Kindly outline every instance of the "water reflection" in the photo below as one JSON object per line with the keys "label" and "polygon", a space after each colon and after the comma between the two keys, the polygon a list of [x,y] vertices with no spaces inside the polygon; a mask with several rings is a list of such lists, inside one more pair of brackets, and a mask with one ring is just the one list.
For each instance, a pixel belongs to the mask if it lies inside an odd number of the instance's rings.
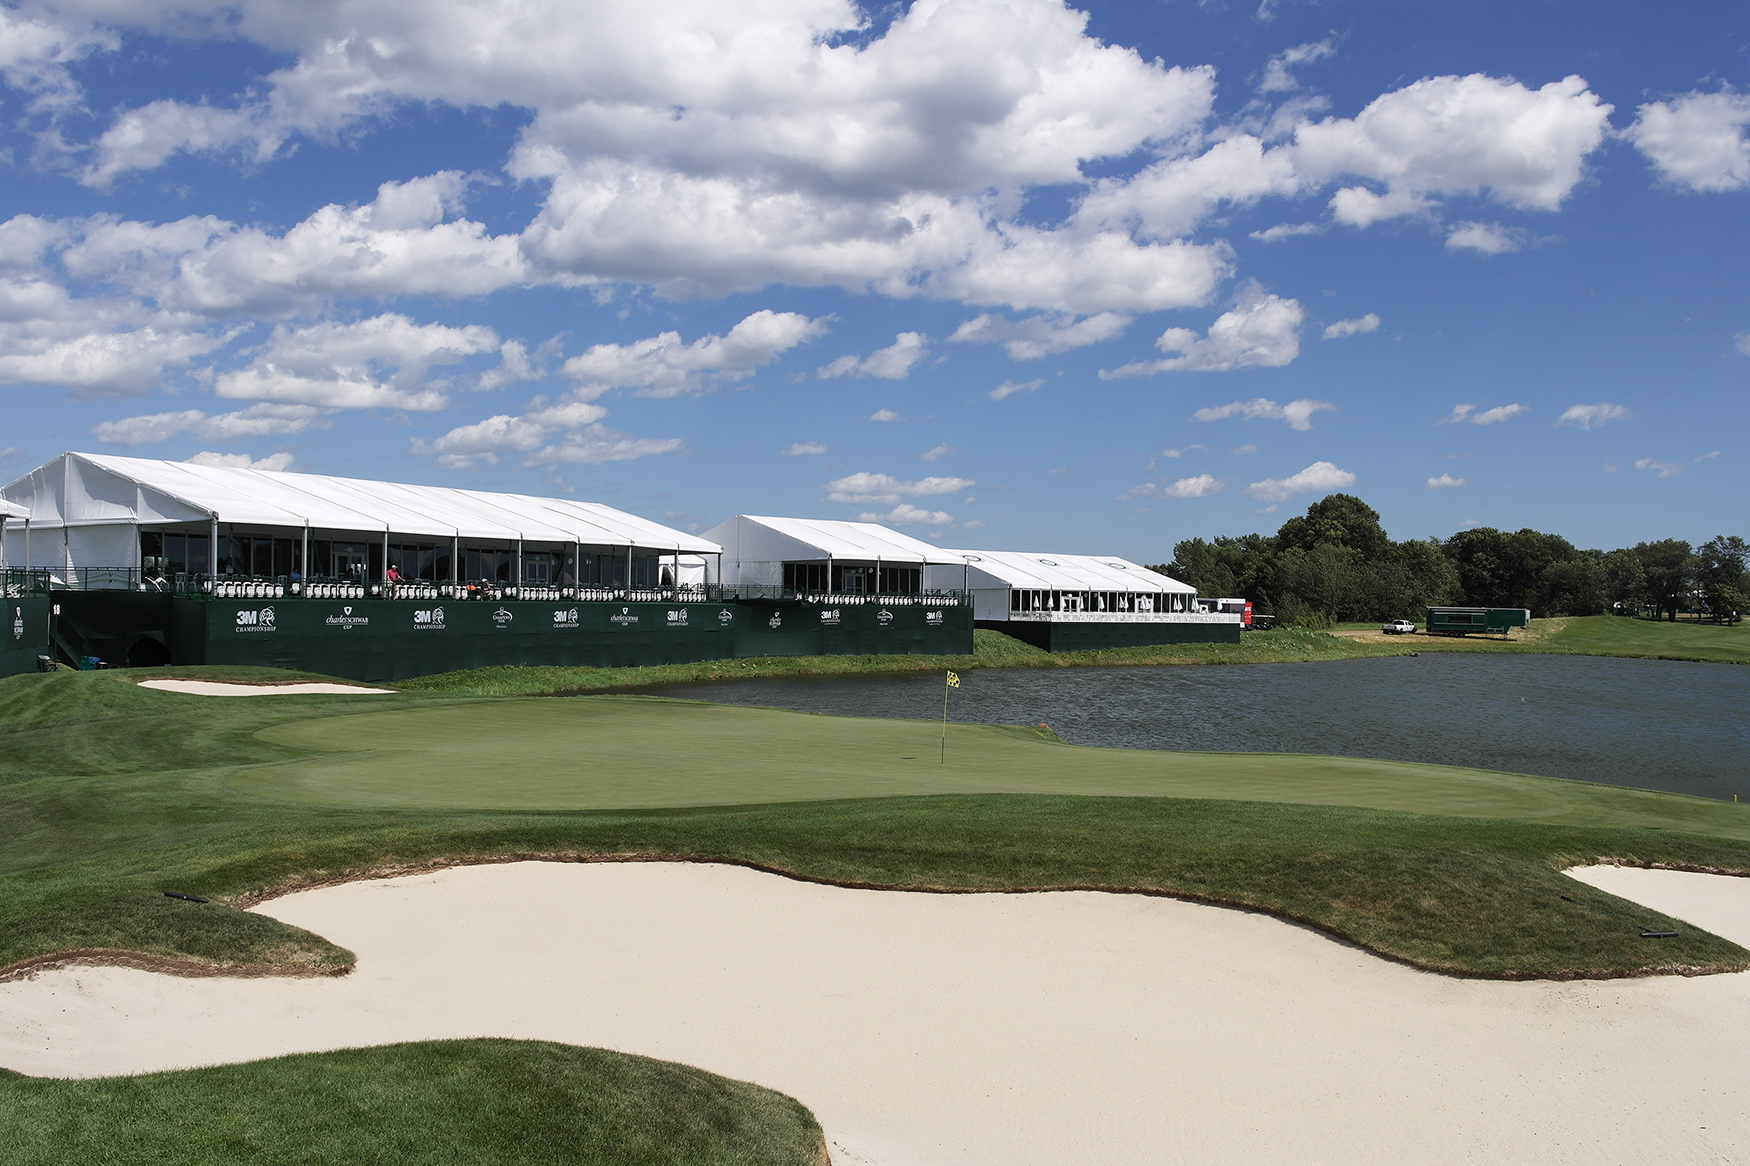
{"label": "water reflection", "polygon": [[[1635,786],[1726,799],[1750,796],[1745,712],[1750,709],[1750,666],[1586,657],[1428,654],[1414,657],[1294,664],[975,671],[951,695],[950,719],[986,723],[1045,723],[1075,744],[1181,750],[1306,752],[1459,765]],[[928,718],[940,715],[943,679],[937,674],[727,681],[663,687],[663,695],[852,716]]]}

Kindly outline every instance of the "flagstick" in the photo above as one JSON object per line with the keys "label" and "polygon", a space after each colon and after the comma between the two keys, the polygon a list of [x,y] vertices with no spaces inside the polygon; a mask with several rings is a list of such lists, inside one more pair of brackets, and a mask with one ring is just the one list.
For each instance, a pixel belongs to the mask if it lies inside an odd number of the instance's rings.
{"label": "flagstick", "polygon": [[944,690],[942,729],[941,756],[939,764],[945,765],[945,751],[948,704],[948,685],[945,677]]}

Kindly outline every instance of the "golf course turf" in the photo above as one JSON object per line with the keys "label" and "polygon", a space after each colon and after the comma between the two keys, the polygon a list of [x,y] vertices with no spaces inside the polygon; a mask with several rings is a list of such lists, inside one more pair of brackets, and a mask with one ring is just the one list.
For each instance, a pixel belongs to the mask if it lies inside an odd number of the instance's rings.
{"label": "golf course turf", "polygon": [[[1750,951],[1561,876],[1563,868],[1602,861],[1750,874],[1750,805],[1487,771],[1302,755],[1163,753],[1070,747],[1040,729],[949,724],[945,764],[938,723],[826,717],[620,694],[512,700],[483,693],[578,691],[705,677],[705,664],[595,676],[601,670],[493,669],[405,685],[398,695],[211,698],[137,688],[153,675],[248,681],[327,679],[238,667],[28,675],[0,681],[0,967],[10,977],[63,963],[118,963],[188,974],[344,974],[354,957],[321,937],[238,908],[299,888],[440,866],[519,859],[723,861],[839,885],[938,892],[1094,889],[1166,895],[1272,913],[1413,966],[1456,975],[1511,979],[1714,973],[1750,969]],[[537,1152],[427,1154],[412,1140],[459,1091],[503,1102],[480,1117],[485,1131],[553,1103],[532,1127],[555,1132],[566,1105],[534,1097],[527,1063],[574,1063],[564,1087],[620,1107],[635,1077],[666,1097],[643,1122],[662,1133],[650,1155],[550,1160],[672,1163],[811,1160],[819,1130],[787,1099],[673,1066],[562,1046],[501,1042],[433,1042],[113,1081],[57,1082],[0,1077],[0,1146],[89,1145],[88,1161],[191,1162],[297,1140],[300,1100],[380,1072],[386,1084],[297,1149],[268,1161],[543,1161]],[[1381,654],[1313,633],[1280,632],[1228,650],[1302,660]],[[687,1123],[708,1110],[711,1130],[753,1128],[797,1156],[687,1140]],[[720,661],[710,667],[734,675],[830,670],[822,661]],[[976,664],[1047,666],[983,632]],[[1551,649],[1573,635],[1616,636],[1621,621],[1545,629]],[[218,1095],[235,1103],[203,1111],[188,1140],[161,1134]],[[13,1150],[0,1162],[67,1160]],[[1679,935],[1643,940],[1641,927]]]}
{"label": "golf course turf", "polygon": [[624,1054],[536,1041],[480,1039],[422,1042],[281,1057],[256,1062],[118,1078],[71,1081],[32,1079],[0,1073],[0,1157],[8,1166],[119,1163],[141,1166],[204,1166],[224,1162],[297,1163],[301,1166],[450,1166],[509,1161],[530,1166],[821,1166],[826,1160],[823,1132],[804,1106],[782,1094],[680,1065]]}

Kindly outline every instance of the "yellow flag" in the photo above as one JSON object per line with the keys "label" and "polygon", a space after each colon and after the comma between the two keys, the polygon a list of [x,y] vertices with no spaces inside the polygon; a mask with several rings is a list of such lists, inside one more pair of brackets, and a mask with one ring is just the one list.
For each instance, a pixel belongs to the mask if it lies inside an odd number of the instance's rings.
{"label": "yellow flag", "polygon": [[948,687],[960,687],[960,679],[956,673],[948,670],[946,683]]}

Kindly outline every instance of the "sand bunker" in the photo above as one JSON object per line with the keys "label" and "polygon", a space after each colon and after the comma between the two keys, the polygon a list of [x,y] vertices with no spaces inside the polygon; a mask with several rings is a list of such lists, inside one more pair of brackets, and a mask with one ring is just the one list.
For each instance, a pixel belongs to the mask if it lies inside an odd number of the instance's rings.
{"label": "sand bunker", "polygon": [[1566,983],[1465,981],[1416,972],[1269,917],[1146,897],[1077,892],[1022,895],[925,895],[843,890],[713,865],[516,863],[347,885],[288,896],[261,909],[356,950],[358,971],[340,980],[184,980],[117,968],[72,968],[0,987],[0,1065],[39,1075],[103,1075],[403,1040],[484,1035],[554,1039],[677,1060],[788,1092],[812,1108],[830,1134],[837,1166],[1119,1166],[1167,1163],[1704,1162],[1749,1160],[1750,975]]}
{"label": "sand bunker", "polygon": [[159,679],[139,682],[140,687],[190,694],[212,696],[252,696],[302,694],[364,694],[389,693],[395,690],[314,682],[281,684],[255,685],[196,680]]}

